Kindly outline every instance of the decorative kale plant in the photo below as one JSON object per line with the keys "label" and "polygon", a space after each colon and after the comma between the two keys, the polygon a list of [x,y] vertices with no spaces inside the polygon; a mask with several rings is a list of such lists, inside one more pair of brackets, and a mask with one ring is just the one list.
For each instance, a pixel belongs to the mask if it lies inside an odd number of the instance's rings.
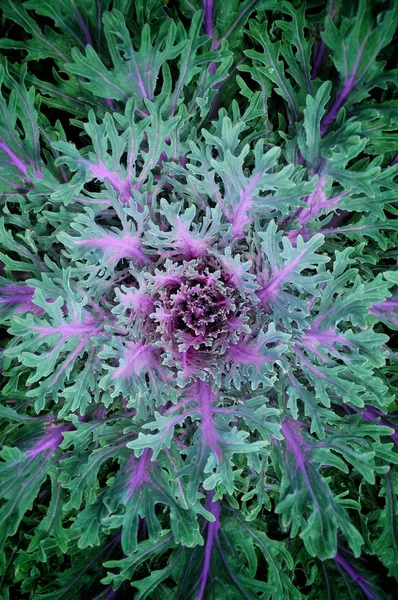
{"label": "decorative kale plant", "polygon": [[396,410],[398,303],[397,239],[398,110],[394,34],[398,18],[398,4],[392,1],[179,0],[2,0],[3,22],[0,111],[1,263],[2,382],[0,476],[0,596],[2,600],[148,599],[195,600],[392,599],[398,575],[397,453],[398,433]]}

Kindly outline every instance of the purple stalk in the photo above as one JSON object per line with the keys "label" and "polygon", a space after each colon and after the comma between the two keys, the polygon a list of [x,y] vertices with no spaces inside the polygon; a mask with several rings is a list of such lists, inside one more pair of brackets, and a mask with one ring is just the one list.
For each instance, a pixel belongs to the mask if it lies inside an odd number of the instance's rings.
{"label": "purple stalk", "polygon": [[379,424],[394,429],[394,433],[391,436],[395,444],[398,446],[398,429],[391,423],[381,415],[383,414],[378,411],[370,406],[366,406],[362,413],[364,420],[369,421],[374,420],[378,418],[380,419]]}
{"label": "purple stalk", "polygon": [[[225,78],[214,86],[213,89],[217,90],[217,93],[214,97],[212,101],[209,116],[212,121],[217,118],[218,107],[219,91],[222,86],[232,77],[237,70],[239,66],[247,61],[246,56],[238,61],[233,68]],[[212,62],[210,65],[208,71],[212,74],[216,72],[217,66],[217,62]],[[213,42],[212,49],[215,49],[220,42]]]}
{"label": "purple stalk", "polygon": [[118,378],[124,379],[134,376],[141,376],[146,373],[151,377],[156,370],[161,376],[161,369],[159,361],[159,357],[160,351],[151,344],[146,345],[140,342],[139,343],[128,341],[126,344],[126,349],[123,355],[124,361],[114,372],[112,376],[112,380]]}
{"label": "purple stalk", "polygon": [[371,406],[367,405],[362,409],[343,403],[343,408],[350,414],[352,414],[351,411],[361,414],[364,420],[369,421],[380,419],[378,424],[384,426],[389,427],[395,431],[390,435],[396,445],[398,446],[398,428],[392,424],[389,420],[384,417],[389,416],[393,418],[397,415],[387,415],[383,413],[377,409]]}
{"label": "purple stalk", "polygon": [[343,89],[336,99],[332,107],[328,113],[323,120],[321,126],[320,131],[322,137],[325,134],[328,127],[335,119],[339,110],[343,103],[346,97],[352,89],[352,83],[349,79],[344,85]]}
{"label": "purple stalk", "polygon": [[348,192],[343,192],[332,198],[328,199],[325,196],[320,199],[316,199],[315,203],[308,208],[310,209],[303,209],[303,212],[299,216],[299,221],[300,225],[304,225],[313,218],[321,211],[331,210],[333,206],[348,195]]}
{"label": "purple stalk", "polygon": [[248,217],[247,214],[251,207],[253,202],[252,192],[260,180],[260,173],[256,173],[252,178],[250,182],[243,188],[239,190],[239,204],[233,212],[231,222],[233,227],[232,232],[233,238],[242,237],[243,233],[244,227],[254,219]]}
{"label": "purple stalk", "polygon": [[234,365],[239,365],[246,364],[254,366],[258,369],[267,362],[273,362],[275,359],[262,352],[264,345],[252,343],[246,343],[245,338],[238,343],[231,345],[228,349],[226,354],[227,360],[232,359]]}
{"label": "purple stalk", "polygon": [[325,44],[323,40],[321,40],[314,58],[311,74],[312,79],[315,79],[318,75],[319,71],[323,58],[325,48]]}
{"label": "purple stalk", "polygon": [[203,600],[206,584],[209,576],[214,542],[216,541],[218,531],[220,527],[220,501],[213,502],[214,493],[213,489],[207,493],[207,496],[205,506],[206,510],[210,512],[215,518],[215,521],[207,523],[207,535],[205,549],[203,566],[199,580],[200,584],[199,591],[196,600]]}
{"label": "purple stalk", "polygon": [[356,84],[355,78],[359,65],[366,42],[371,32],[369,31],[358,50],[357,56],[348,79],[345,79],[343,89],[337,97],[333,105],[322,121],[321,126],[321,136],[324,135],[328,127],[336,118],[339,110],[343,104],[345,99]]}
{"label": "purple stalk", "polygon": [[333,559],[336,563],[342,567],[351,578],[362,590],[366,596],[370,600],[378,600],[378,598],[372,593],[367,584],[367,580],[363,578],[341,554],[337,553]]}
{"label": "purple stalk", "polygon": [[0,142],[0,148],[4,150],[4,152],[8,155],[11,160],[11,164],[12,164],[24,175],[25,179],[29,179],[26,166],[24,162],[16,156],[14,152],[9,148],[5,142],[1,141]]}
{"label": "purple stalk", "polygon": [[104,99],[104,100],[107,105],[113,110],[117,111],[117,107],[116,103],[113,99],[107,98]]}
{"label": "purple stalk", "polygon": [[50,425],[47,429],[45,433],[37,443],[30,449],[26,453],[26,457],[33,458],[39,454],[47,450],[51,450],[51,455],[54,454],[57,449],[63,440],[63,433],[70,430],[74,428],[74,424],[70,423],[69,424],[56,426]]}
{"label": "purple stalk", "polygon": [[393,166],[398,163],[398,152],[392,161],[390,166]]}
{"label": "purple stalk", "polygon": [[377,303],[373,304],[370,309],[370,313],[382,319],[388,319],[388,321],[398,327],[398,299],[389,299],[382,302]]}
{"label": "purple stalk", "polygon": [[31,312],[40,315],[44,314],[44,310],[40,307],[34,304],[32,300],[35,290],[35,288],[31,286],[16,284],[6,284],[0,291],[0,305],[3,304],[7,305],[10,304],[15,306],[15,312],[20,313]]}
{"label": "purple stalk", "polygon": [[78,10],[75,4],[74,0],[70,0],[75,12],[77,21],[83,32],[86,41],[86,45],[88,45],[93,46],[92,41],[89,30],[86,24]]}
{"label": "purple stalk", "polygon": [[[216,50],[222,41],[214,38],[213,8],[213,0],[203,0],[204,16],[204,25],[205,33],[211,37],[213,41],[212,40],[211,50]],[[257,4],[258,0],[253,0],[249,4],[239,15],[235,20],[228,31],[222,37],[222,39],[227,39],[233,32],[239,23],[243,18],[247,12],[251,10],[254,5]]]}
{"label": "purple stalk", "polygon": [[[27,168],[25,164],[11,149],[4,141],[0,139],[0,147],[7,155],[10,159],[11,163],[21,172],[26,180],[31,181],[31,180],[27,172]],[[39,179],[43,178],[41,172],[37,169],[35,169],[35,176]]]}
{"label": "purple stalk", "polygon": [[295,351],[298,358],[302,365],[303,365],[312,373],[318,378],[323,380],[330,381],[330,379],[323,373],[313,366],[310,362],[306,360],[304,356],[299,349],[299,345],[296,343],[294,346]]}
{"label": "purple stalk", "polygon": [[99,320],[90,316],[84,321],[74,321],[63,323],[59,326],[51,327],[35,325],[30,327],[32,329],[39,332],[39,337],[41,338],[48,335],[61,334],[61,339],[65,340],[75,336],[81,337],[84,333],[89,337],[96,334],[98,331],[98,326]]}
{"label": "purple stalk", "polygon": [[198,386],[198,397],[200,402],[200,406],[202,419],[202,437],[203,443],[209,447],[216,457],[219,457],[220,451],[218,444],[219,437],[215,428],[213,418],[214,413],[213,402],[215,399],[215,395],[209,385],[198,379],[197,388]]}
{"label": "purple stalk", "polygon": [[[324,58],[325,45],[323,40],[321,38],[319,45],[317,49],[313,54],[313,65],[311,73],[312,78],[315,79],[318,75],[320,67]],[[329,9],[328,11],[328,15],[332,20],[337,14],[338,8],[333,5],[333,1],[330,1]]]}
{"label": "purple stalk", "polygon": [[[56,383],[62,374],[67,369],[68,365],[72,363],[75,359],[85,347],[89,340],[89,336],[83,339],[73,352],[71,352],[60,368],[59,368],[54,377],[49,383],[50,387],[56,384]],[[61,344],[60,341],[57,346]]]}
{"label": "purple stalk", "polygon": [[[257,4],[258,0],[252,0],[252,2],[241,12],[225,35],[222,38],[227,39],[232,33],[244,16],[255,4]],[[220,43],[219,41],[217,45]]]}
{"label": "purple stalk", "polygon": [[334,344],[339,344],[344,347],[355,348],[355,345],[350,342],[344,337],[335,332],[334,328],[331,327],[320,332],[314,323],[311,329],[303,331],[302,343],[304,347],[312,352],[324,363],[326,363],[330,361],[317,351],[320,348],[326,348],[333,354],[340,359],[344,361],[345,357],[341,355],[335,347]]}
{"label": "purple stalk", "polygon": [[287,220],[291,221],[297,217],[299,226],[299,227],[289,232],[288,237],[290,241],[295,242],[298,235],[310,220],[314,219],[320,212],[329,211],[342,199],[347,196],[348,192],[343,192],[332,198],[328,199],[325,194],[324,189],[325,183],[325,179],[322,175],[319,179],[316,184],[315,190],[306,198],[307,207],[301,207]]}
{"label": "purple stalk", "polygon": [[113,266],[121,259],[128,258],[135,261],[139,264],[148,262],[148,257],[143,253],[140,239],[138,235],[131,236],[128,232],[120,236],[110,234],[110,235],[104,234],[100,237],[88,239],[78,239],[73,241],[76,246],[84,246],[98,248],[104,252],[107,263]]}
{"label": "purple stalk", "polygon": [[133,472],[128,481],[129,488],[127,498],[128,499],[132,496],[136,489],[140,487],[145,483],[150,481],[150,477],[148,476],[148,472],[150,465],[151,449],[146,448],[143,453],[138,459],[133,456]]}
{"label": "purple stalk", "polygon": [[293,419],[287,417],[283,420],[280,431],[284,437],[285,441],[288,448],[295,457],[296,464],[302,473],[306,475],[305,466],[306,468],[306,461],[305,456],[297,440],[297,436],[296,431],[299,426]]}
{"label": "purple stalk", "polygon": [[118,174],[113,172],[100,160],[98,165],[91,162],[85,159],[82,159],[81,162],[90,169],[92,176],[99,179],[103,182],[106,178],[112,186],[118,191],[121,192],[121,200],[123,203],[127,203],[131,196],[131,188],[129,183],[127,180],[123,180]]}
{"label": "purple stalk", "polygon": [[292,260],[290,264],[286,265],[283,269],[273,275],[270,280],[263,285],[263,289],[257,293],[257,294],[262,302],[265,302],[270,299],[275,301],[280,284],[288,277],[290,273],[295,271],[295,269],[300,263],[302,259],[306,252],[306,249],[304,249]]}
{"label": "purple stalk", "polygon": [[204,16],[204,25],[205,33],[209,36],[214,40],[213,17],[213,0],[203,0]]}

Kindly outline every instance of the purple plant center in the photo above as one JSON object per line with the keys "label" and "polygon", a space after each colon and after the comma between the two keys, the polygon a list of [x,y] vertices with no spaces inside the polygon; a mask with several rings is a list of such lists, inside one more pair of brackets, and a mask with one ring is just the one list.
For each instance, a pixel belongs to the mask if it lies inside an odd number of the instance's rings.
{"label": "purple plant center", "polygon": [[164,349],[168,357],[165,364],[174,365],[188,364],[197,368],[204,368],[219,362],[230,346],[238,341],[243,333],[247,332],[247,323],[249,316],[250,304],[229,281],[229,276],[215,261],[195,260],[184,264],[180,277],[165,284],[155,295],[155,312],[150,315],[155,325],[156,345]]}

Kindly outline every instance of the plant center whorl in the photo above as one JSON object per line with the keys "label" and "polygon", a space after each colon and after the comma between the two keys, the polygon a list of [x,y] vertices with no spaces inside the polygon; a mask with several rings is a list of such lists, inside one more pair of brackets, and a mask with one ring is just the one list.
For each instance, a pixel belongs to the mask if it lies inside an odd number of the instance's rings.
{"label": "plant center whorl", "polygon": [[167,352],[165,363],[171,366],[190,366],[192,372],[198,369],[208,370],[210,366],[217,366],[231,344],[236,343],[244,333],[250,331],[247,324],[249,317],[250,303],[241,297],[237,289],[229,282],[230,278],[215,261],[194,260],[186,263],[178,277],[165,284],[156,294],[155,311],[151,316],[156,325],[157,345]]}

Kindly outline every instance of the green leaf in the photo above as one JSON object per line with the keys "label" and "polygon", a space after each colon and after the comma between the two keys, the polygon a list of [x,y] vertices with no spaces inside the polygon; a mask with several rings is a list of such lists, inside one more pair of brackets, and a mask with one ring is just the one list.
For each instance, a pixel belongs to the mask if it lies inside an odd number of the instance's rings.
{"label": "green leaf", "polygon": [[385,506],[380,512],[380,516],[377,523],[377,528],[381,531],[373,544],[373,550],[376,556],[378,556],[384,565],[388,568],[390,577],[398,578],[398,505],[395,485],[397,477],[396,468],[384,476],[384,484],[381,490],[381,494],[385,497]]}
{"label": "green leaf", "polygon": [[50,471],[49,475],[51,480],[51,499],[46,513],[36,528],[27,548],[27,552],[32,553],[38,550],[41,562],[46,562],[47,558],[46,548],[48,540],[52,538],[61,552],[66,553],[68,549],[68,544],[71,537],[71,533],[63,527],[63,516],[62,509],[65,499],[65,495],[60,485],[57,480],[57,476],[54,472]]}
{"label": "green leaf", "polygon": [[32,460],[27,459],[18,448],[11,448],[4,446],[0,453],[0,479],[1,483],[0,494],[1,506],[0,529],[0,547],[2,551],[8,537],[15,535],[26,512],[31,509],[43,483],[47,478],[49,472],[54,463],[53,459],[48,458],[43,461],[38,455]]}
{"label": "green leaf", "polygon": [[396,28],[397,8],[395,4],[391,10],[379,11],[375,25],[371,11],[371,3],[367,0],[360,0],[358,6],[351,12],[351,16],[342,19],[339,28],[329,13],[325,21],[325,27],[322,37],[327,46],[332,49],[331,59],[340,76],[340,97],[347,97],[348,103],[356,103],[366,97],[369,90],[378,85],[377,79],[382,71],[383,62],[377,60],[382,49],[389,44]]}
{"label": "green leaf", "polygon": [[325,113],[325,107],[330,98],[331,82],[328,81],[323,83],[317,92],[315,98],[309,95],[307,96],[306,107],[304,110],[304,117],[302,133],[298,138],[298,143],[301,153],[311,169],[313,173],[317,173],[321,154],[321,150],[323,145],[320,130],[321,121]]}

